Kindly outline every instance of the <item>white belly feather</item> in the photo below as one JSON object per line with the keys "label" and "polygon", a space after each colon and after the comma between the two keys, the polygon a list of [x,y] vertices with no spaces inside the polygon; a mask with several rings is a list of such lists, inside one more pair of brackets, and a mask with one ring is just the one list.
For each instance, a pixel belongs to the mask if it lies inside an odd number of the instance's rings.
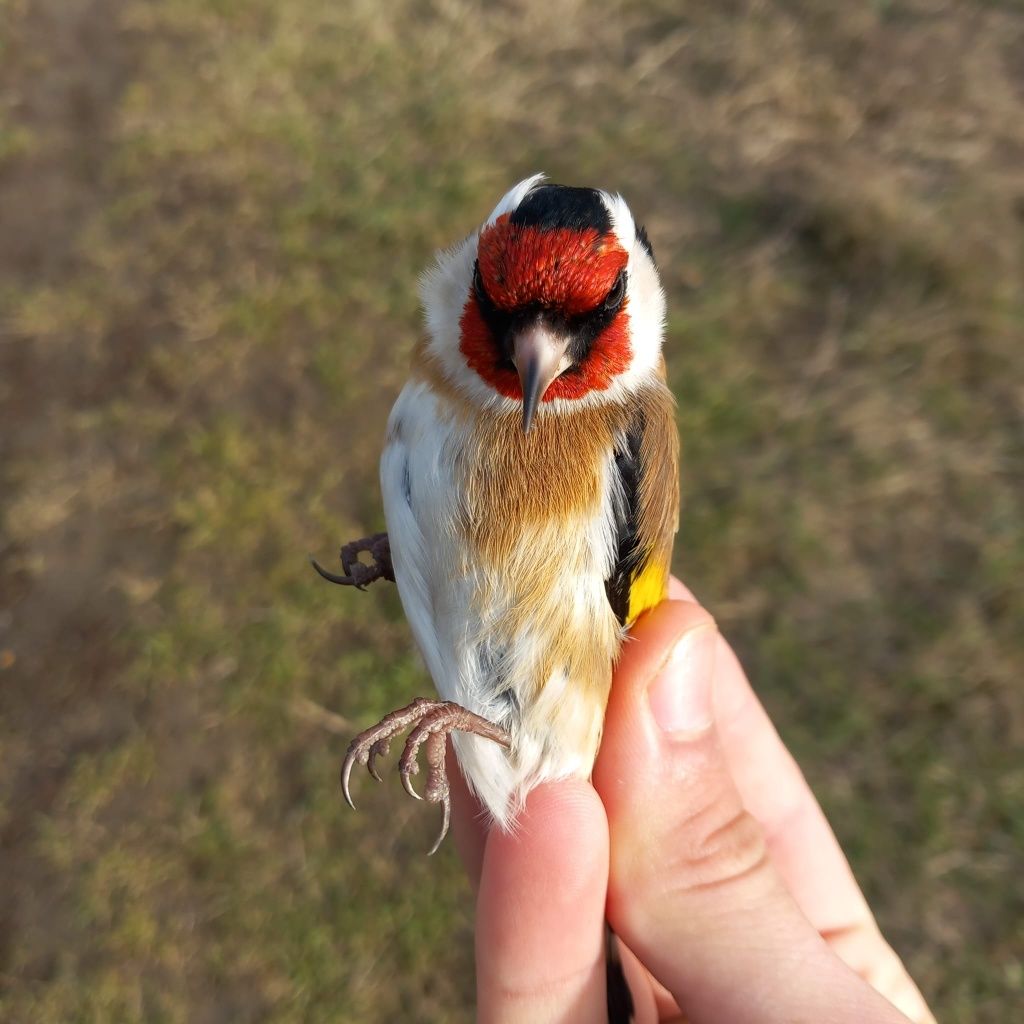
{"label": "white belly feather", "polygon": [[[426,382],[409,382],[392,410],[381,466],[382,490],[396,580],[408,621],[439,694],[508,729],[516,742],[511,752],[475,735],[456,734],[454,740],[462,771],[498,824],[507,827],[531,787],[542,781],[571,776],[589,776],[599,742],[612,665],[623,636],[603,587],[614,558],[613,505],[621,497],[609,450],[600,505],[575,522],[541,522],[525,528],[520,540],[524,551],[560,551],[557,568],[549,572],[550,590],[536,607],[544,611],[520,622],[514,642],[507,641],[510,605],[518,593],[515,567],[485,566],[474,556],[467,530],[467,474],[472,474],[464,422],[449,414]],[[546,646],[564,639],[575,633],[580,644],[593,645],[594,656],[581,660],[591,668],[557,667],[538,682],[537,673]],[[505,622],[505,641],[495,643],[498,622]],[[574,671],[601,678],[571,678]]]}

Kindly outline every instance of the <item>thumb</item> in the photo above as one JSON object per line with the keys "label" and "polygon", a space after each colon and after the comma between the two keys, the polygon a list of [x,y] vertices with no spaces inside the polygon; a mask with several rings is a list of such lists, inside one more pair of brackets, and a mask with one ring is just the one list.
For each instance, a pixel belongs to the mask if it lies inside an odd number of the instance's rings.
{"label": "thumb", "polygon": [[712,695],[717,629],[707,612],[691,602],[665,602],[637,624],[625,646],[612,691],[594,782],[608,811],[611,855],[607,913],[612,928],[674,997],[693,1024],[724,1020],[739,1024],[784,1021],[907,1021],[836,957],[801,912],[770,861],[761,827],[744,809],[714,728]]}

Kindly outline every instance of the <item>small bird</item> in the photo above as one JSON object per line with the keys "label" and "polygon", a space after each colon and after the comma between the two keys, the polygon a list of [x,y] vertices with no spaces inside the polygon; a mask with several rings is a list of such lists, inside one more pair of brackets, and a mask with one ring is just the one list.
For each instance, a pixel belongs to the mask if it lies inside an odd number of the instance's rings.
{"label": "small bird", "polygon": [[427,765],[425,799],[443,805],[443,824],[433,854],[449,828],[450,802],[444,755],[450,734],[461,771],[497,827],[511,829],[530,789],[545,780],[589,776],[597,753],[613,668],[631,623],[666,596],[673,538],[678,525],[678,437],[662,351],[665,304],[650,242],[621,196],[594,189],[550,184],[539,173],[508,190],[482,226],[438,258],[420,282],[427,332],[413,353],[411,376],[391,411],[380,469],[387,532],[344,546],[341,575],[313,566],[330,581],[362,587],[379,578],[394,579],[418,646],[441,700],[419,698],[354,738],[342,767],[342,785],[349,804],[352,767],[361,763],[379,780],[376,764],[397,734],[412,728],[398,764],[404,787],[413,797],[421,745]]}

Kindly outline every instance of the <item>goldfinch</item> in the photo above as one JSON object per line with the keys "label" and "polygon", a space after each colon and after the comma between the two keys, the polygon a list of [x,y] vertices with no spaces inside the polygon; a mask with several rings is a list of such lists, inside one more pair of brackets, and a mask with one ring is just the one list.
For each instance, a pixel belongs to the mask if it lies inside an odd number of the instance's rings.
{"label": "goldfinch", "polygon": [[[631,623],[666,595],[672,544],[678,521],[678,439],[662,353],[664,301],[651,245],[621,196],[594,189],[549,184],[536,174],[507,191],[480,229],[438,258],[420,282],[427,332],[413,353],[411,376],[390,413],[380,475],[388,532],[342,548],[343,576],[316,569],[331,581],[362,587],[378,578],[394,579],[415,638],[441,700],[418,699],[354,738],[342,767],[345,799],[354,765],[363,763],[379,781],[375,763],[397,733],[412,727],[398,766],[403,783],[413,797],[418,751],[425,745],[427,801],[443,804],[443,825],[434,852],[449,828],[449,789],[445,769],[446,736],[451,735],[461,771],[497,826],[509,829],[531,788],[544,781],[590,774],[597,753],[614,664]],[[372,566],[358,560],[362,550],[374,556]]]}

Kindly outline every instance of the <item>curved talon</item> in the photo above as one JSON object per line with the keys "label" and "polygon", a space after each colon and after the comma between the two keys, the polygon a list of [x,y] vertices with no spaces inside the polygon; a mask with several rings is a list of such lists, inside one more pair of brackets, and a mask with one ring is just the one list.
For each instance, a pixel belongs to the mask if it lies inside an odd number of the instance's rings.
{"label": "curved talon", "polygon": [[427,856],[431,856],[436,853],[448,832],[450,823],[450,813],[451,803],[450,799],[446,794],[441,802],[443,809],[443,817],[441,830],[436,840],[430,850],[428,851]]}
{"label": "curved talon", "polygon": [[351,773],[355,760],[350,751],[346,756],[343,762],[340,781],[344,797],[351,809],[356,810],[350,792],[350,781]]}
{"label": "curved talon", "polygon": [[423,797],[416,791],[412,784],[411,779],[412,772],[400,772],[403,787],[409,795],[418,801],[422,801]]}
{"label": "curved talon", "polygon": [[386,757],[390,748],[390,740],[387,736],[374,742],[369,750],[366,764],[369,774],[378,782],[384,781],[376,769],[376,757]]}
{"label": "curved talon", "polygon": [[346,575],[342,575],[336,574],[325,569],[319,564],[315,558],[310,557],[310,562],[312,566],[321,577],[330,582],[341,585],[353,585],[360,589],[365,589],[365,586],[358,584],[350,574]]}
{"label": "curved talon", "polygon": [[[344,573],[352,577],[353,573],[352,567],[353,561],[350,549],[355,545],[350,544],[342,547],[340,551],[340,558]],[[358,549],[354,555],[355,565],[361,565],[358,559]]]}

